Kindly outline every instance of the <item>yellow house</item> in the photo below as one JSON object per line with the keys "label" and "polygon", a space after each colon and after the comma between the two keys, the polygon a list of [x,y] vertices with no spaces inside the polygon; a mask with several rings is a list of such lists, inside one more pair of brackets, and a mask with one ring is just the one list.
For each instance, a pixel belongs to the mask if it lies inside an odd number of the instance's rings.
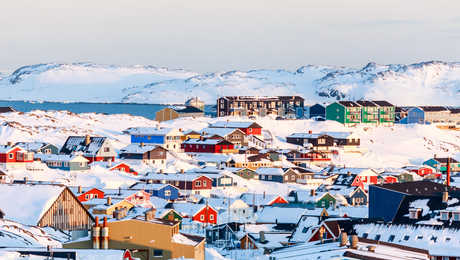
{"label": "yellow house", "polygon": [[182,137],[181,137],[183,141],[190,139],[199,139],[201,136],[202,135],[198,132],[191,130],[190,131],[184,132]]}
{"label": "yellow house", "polygon": [[[203,237],[189,235],[179,233],[179,222],[154,218],[150,218],[147,213],[145,216],[141,216],[131,219],[115,221],[107,223],[108,231],[108,244],[107,249],[114,249],[129,250],[133,253],[133,257],[139,258],[142,260],[147,260],[172,259],[181,258],[203,260],[205,259],[205,238]],[[90,237],[86,240],[80,240],[64,244],[62,247],[72,249],[86,249],[93,248],[93,242]]]}
{"label": "yellow house", "polygon": [[128,210],[134,207],[134,204],[124,199],[112,199],[108,196],[107,199],[101,199],[106,201],[106,203],[96,205],[96,206],[92,207],[92,214],[95,215],[108,215],[112,216],[114,211],[117,209],[125,208]]}

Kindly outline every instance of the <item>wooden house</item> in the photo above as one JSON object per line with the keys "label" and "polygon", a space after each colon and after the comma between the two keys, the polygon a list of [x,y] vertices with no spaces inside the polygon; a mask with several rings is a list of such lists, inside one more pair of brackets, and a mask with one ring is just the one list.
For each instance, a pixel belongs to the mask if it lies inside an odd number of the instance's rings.
{"label": "wooden house", "polygon": [[217,121],[209,126],[209,128],[225,128],[238,129],[242,131],[245,135],[257,135],[261,136],[262,134],[262,126],[255,122],[249,121]]}
{"label": "wooden house", "polygon": [[122,132],[131,135],[131,143],[142,143],[146,145],[151,144],[155,144],[159,145],[168,150],[171,150],[177,152],[181,152],[181,144],[183,140],[183,134],[181,129],[169,128],[164,128],[160,127],[156,128],[150,127],[136,127],[132,128],[128,128]]}
{"label": "wooden house", "polygon": [[109,170],[112,171],[117,171],[126,173],[138,176],[138,173],[133,167],[128,164],[124,162],[120,162],[118,163],[117,163],[113,166],[109,166]]}
{"label": "wooden house", "polygon": [[56,146],[52,144],[43,142],[18,142],[14,144],[15,148],[17,146],[22,148],[23,149],[36,154],[38,153],[49,154],[58,154],[60,149]]}
{"label": "wooden house", "polygon": [[352,101],[338,101],[331,104],[326,107],[326,119],[336,121],[345,125],[352,125],[361,123],[361,118],[362,114],[360,105]]}
{"label": "wooden house", "polygon": [[91,163],[95,161],[113,161],[117,155],[114,149],[106,137],[91,137],[88,135],[84,136],[69,136],[60,151],[60,154],[70,155],[81,154]]}
{"label": "wooden house", "polygon": [[143,190],[149,193],[153,196],[161,198],[167,200],[175,200],[179,198],[179,189],[176,187],[169,184],[157,184],[141,182],[138,182],[129,187],[131,188],[129,189],[136,190]]}
{"label": "wooden house", "polygon": [[453,158],[450,158],[446,157],[440,158],[435,156],[435,157],[428,160],[423,163],[425,165],[429,166],[433,168],[438,172],[442,173],[446,173],[447,171],[447,166],[448,160],[450,164],[450,168],[451,172],[460,172],[460,162],[459,162]]}
{"label": "wooden house", "polygon": [[320,104],[316,104],[314,105],[309,107],[309,118],[321,118],[325,120],[326,118],[326,110],[325,106],[324,106]]}
{"label": "wooden house", "polygon": [[183,218],[187,218],[195,222],[210,224],[217,224],[218,212],[212,206],[204,204],[182,203],[172,203],[172,208],[180,214]]}
{"label": "wooden house", "polygon": [[94,199],[94,198],[99,199],[104,199],[104,191],[100,189],[94,188],[85,187],[85,188],[79,186],[75,187],[71,187],[70,189],[74,194],[80,202],[85,202]]}
{"label": "wooden house", "polygon": [[140,179],[148,183],[170,184],[174,186],[179,189],[181,193],[188,194],[192,194],[201,195],[205,197],[209,197],[212,186],[212,180],[208,177],[198,174],[153,174],[148,174],[145,178]]}
{"label": "wooden house", "polygon": [[175,108],[167,107],[160,110],[155,113],[155,120],[159,122],[161,122],[183,117],[193,117],[191,118],[199,117],[203,117],[204,115],[204,111],[196,107],[192,106],[186,106],[182,108]]}
{"label": "wooden house", "polygon": [[425,165],[423,166],[405,166],[401,168],[403,169],[412,172],[416,173],[417,174],[422,177],[429,175],[434,173],[434,168],[430,167],[432,166]]}
{"label": "wooden house", "polygon": [[199,139],[201,137],[201,133],[199,131],[189,130],[188,131],[184,131],[183,133],[182,140],[183,141],[190,139]]}
{"label": "wooden house", "polygon": [[58,229],[70,231],[71,230],[86,230],[90,228],[94,220],[91,215],[72,192],[66,186],[56,185],[2,184],[0,188],[0,207],[4,213],[6,218],[27,225],[43,227],[49,226]]}
{"label": "wooden house", "polygon": [[2,167],[6,169],[17,168],[25,168],[26,164],[31,163],[34,161],[34,154],[23,149],[19,147],[14,147],[6,145],[7,146],[0,146],[0,166],[4,166]]}
{"label": "wooden house", "polygon": [[207,139],[201,138],[199,139],[191,139],[187,140],[182,143],[182,149],[187,153],[234,153],[236,152],[234,144],[231,143],[225,140],[219,139]]}
{"label": "wooden house", "polygon": [[244,193],[240,195],[240,199],[248,205],[252,207],[257,207],[272,206],[278,204],[287,204],[289,203],[287,199],[280,195],[270,194],[266,194]]}
{"label": "wooden house", "polygon": [[224,96],[217,99],[217,117],[230,116],[259,116],[263,117],[269,115],[278,116],[284,118],[300,118],[304,116],[304,99],[299,96],[275,96],[277,97],[269,96]]}
{"label": "wooden house", "polygon": [[368,204],[368,195],[366,191],[360,187],[358,185],[353,191],[347,198],[349,204],[353,206],[357,206],[366,205]]}
{"label": "wooden house", "polygon": [[338,148],[342,148],[347,150],[351,150],[355,149],[360,146],[360,138],[350,132],[326,132],[312,133],[312,130],[307,133],[295,133],[287,136],[286,141],[289,143],[298,145],[309,148],[310,147],[316,151],[329,151]]}
{"label": "wooden house", "polygon": [[270,181],[284,183],[296,183],[298,179],[302,178],[301,177],[299,173],[293,169],[289,168],[258,168],[256,171],[257,175],[259,176],[259,180]]}
{"label": "wooden house", "polygon": [[48,154],[36,154],[36,158],[46,164],[49,168],[53,169],[57,169],[67,171],[80,171],[87,170],[90,168],[89,164],[89,160],[84,157],[80,155]]}
{"label": "wooden house", "polygon": [[168,150],[159,145],[146,145],[143,143],[133,143],[125,147],[120,150],[120,155],[119,155],[121,159],[140,161],[146,164],[152,165],[156,167],[160,167],[166,165],[167,154]]}
{"label": "wooden house", "polygon": [[238,240],[237,232],[233,230],[231,226],[236,226],[229,223],[211,226],[206,229],[206,244],[213,245],[222,248],[234,248],[238,245],[239,238]]}
{"label": "wooden house", "polygon": [[240,129],[230,128],[205,128],[200,131],[201,132],[201,136],[206,139],[223,139],[233,144],[237,147],[239,147],[247,145],[246,134],[242,131]]}
{"label": "wooden house", "polygon": [[322,222],[322,223],[315,227],[312,227],[311,234],[309,238],[308,238],[306,242],[311,242],[327,240],[338,240],[341,233],[340,225],[339,224],[337,220],[326,220]]}
{"label": "wooden house", "polygon": [[234,174],[239,176],[243,178],[248,180],[253,179],[258,179],[258,175],[257,175],[256,171],[248,168],[237,168],[233,171],[232,171]]}

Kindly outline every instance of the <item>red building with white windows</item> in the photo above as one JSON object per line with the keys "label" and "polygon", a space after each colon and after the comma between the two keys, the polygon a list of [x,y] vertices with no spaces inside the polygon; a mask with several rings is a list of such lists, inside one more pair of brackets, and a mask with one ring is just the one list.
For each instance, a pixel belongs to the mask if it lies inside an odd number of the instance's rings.
{"label": "red building with white windows", "polygon": [[[422,177],[425,177],[426,175],[430,175],[434,173],[435,173],[435,171],[432,167],[424,165],[425,166],[406,166],[402,168],[404,169],[417,174]],[[441,174],[439,173],[435,175],[438,177],[441,177]]]}
{"label": "red building with white windows", "polygon": [[182,143],[181,148],[187,153],[228,153],[234,151],[234,144],[231,143],[223,139],[189,139]]}
{"label": "red building with white windows", "polygon": [[81,154],[91,163],[95,161],[114,161],[117,154],[107,138],[105,137],[92,137],[88,136],[69,136],[60,151],[60,154],[72,155],[77,154]]}
{"label": "red building with white windows", "polygon": [[214,208],[209,205],[204,204],[182,203],[174,203],[172,208],[185,218],[187,218],[195,222],[205,223],[210,224],[217,224],[218,212]]}
{"label": "red building with white windows", "polygon": [[32,152],[29,152],[19,147],[4,146],[0,146],[0,165],[1,165],[5,168],[24,168],[27,163],[31,163],[34,161],[34,157]]}
{"label": "red building with white windows", "polygon": [[77,187],[72,187],[71,190],[76,196],[77,198],[80,202],[84,202],[88,201],[92,199],[103,199],[105,195],[103,191],[96,188],[89,188],[91,189],[85,191],[86,188],[82,188],[81,186]]}
{"label": "red building with white windows", "polygon": [[119,171],[129,173],[137,176],[138,174],[131,166],[125,163],[121,162],[110,168],[108,169],[111,171]]}

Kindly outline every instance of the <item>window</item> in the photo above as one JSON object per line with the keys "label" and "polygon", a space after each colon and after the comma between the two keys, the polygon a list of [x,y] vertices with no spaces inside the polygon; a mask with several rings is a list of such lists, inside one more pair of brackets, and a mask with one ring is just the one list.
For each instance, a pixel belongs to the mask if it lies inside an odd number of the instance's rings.
{"label": "window", "polygon": [[200,220],[203,221],[204,221],[205,218],[204,215],[200,215]]}
{"label": "window", "polygon": [[214,215],[211,214],[209,217],[210,220],[214,220]]}
{"label": "window", "polygon": [[109,147],[105,147],[104,150],[104,152],[110,152],[110,148]]}
{"label": "window", "polygon": [[171,196],[171,191],[169,190],[167,190],[164,192],[165,196]]}
{"label": "window", "polygon": [[326,142],[327,141],[323,138],[319,138],[321,139],[318,139],[318,144],[325,144]]}
{"label": "window", "polygon": [[423,239],[423,236],[419,235],[420,236],[417,236],[418,241],[419,240]]}
{"label": "window", "polygon": [[302,231],[302,233],[307,233],[308,229],[307,227],[304,227]]}
{"label": "window", "polygon": [[195,184],[197,187],[201,187],[201,181],[196,181]]}
{"label": "window", "polygon": [[270,175],[268,175],[268,180],[272,180],[272,176]]}
{"label": "window", "polygon": [[13,159],[14,156],[13,153],[9,153],[8,156],[9,154],[9,159]]}
{"label": "window", "polygon": [[388,239],[388,242],[393,242],[395,238],[395,235],[390,235]]}
{"label": "window", "polygon": [[365,238],[369,237],[368,236],[368,233],[363,233],[362,237]]}
{"label": "window", "polygon": [[410,237],[408,235],[404,236],[403,240],[404,239],[406,241],[408,241]]}
{"label": "window", "polygon": [[381,235],[379,234],[377,234],[374,239],[374,240],[379,241],[381,237]]}
{"label": "window", "polygon": [[203,186],[206,187],[207,185],[207,181],[203,181]]}
{"label": "window", "polygon": [[153,257],[163,257],[163,253],[162,250],[153,250]]}

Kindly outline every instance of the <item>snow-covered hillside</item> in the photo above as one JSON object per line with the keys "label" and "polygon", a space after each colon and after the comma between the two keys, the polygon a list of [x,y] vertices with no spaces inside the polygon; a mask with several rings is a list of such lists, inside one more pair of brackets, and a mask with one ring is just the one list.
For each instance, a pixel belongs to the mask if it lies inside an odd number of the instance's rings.
{"label": "snow-covered hillside", "polygon": [[[409,164],[421,163],[435,154],[439,156],[453,156],[460,160],[460,131],[442,130],[433,125],[396,125],[392,127],[369,127],[365,126],[353,127],[346,127],[334,121],[327,121],[321,122],[310,120],[276,120],[268,118],[260,118],[256,121],[275,136],[274,145],[280,148],[289,148],[293,146],[284,142],[287,135],[296,132],[305,132],[310,130],[314,132],[325,131],[351,131],[360,137],[363,155],[344,154],[344,157],[335,158],[335,162],[340,164],[346,162],[347,167],[399,167]],[[93,135],[108,136],[117,150],[130,143],[130,137],[121,132],[130,127],[148,126],[153,127],[158,126],[180,128],[184,130],[199,130],[218,120],[243,120],[239,118],[197,118],[192,121],[188,118],[181,118],[160,123],[140,117],[127,115],[79,114],[75,114],[63,111],[55,112],[32,111],[27,113],[9,113],[0,115],[0,121],[4,121],[0,126],[0,143],[24,141],[43,141],[52,143],[60,147],[69,135],[83,135],[88,134]]]}
{"label": "snow-covered hillside", "polygon": [[217,97],[224,95],[302,95],[309,103],[330,101],[338,99],[384,99],[398,105],[415,105],[419,104],[432,105],[460,105],[460,63],[436,62],[432,61],[406,65],[379,65],[371,62],[362,68],[354,68],[310,65],[302,67],[295,71],[279,70],[263,70],[218,72],[202,74],[181,70],[173,70],[148,66],[131,66],[127,67],[100,65],[88,63],[60,64],[41,64],[22,67],[0,79],[0,100],[8,100],[60,101],[117,102],[152,103],[160,104],[184,102],[188,97],[198,96],[208,104],[214,104]]}

